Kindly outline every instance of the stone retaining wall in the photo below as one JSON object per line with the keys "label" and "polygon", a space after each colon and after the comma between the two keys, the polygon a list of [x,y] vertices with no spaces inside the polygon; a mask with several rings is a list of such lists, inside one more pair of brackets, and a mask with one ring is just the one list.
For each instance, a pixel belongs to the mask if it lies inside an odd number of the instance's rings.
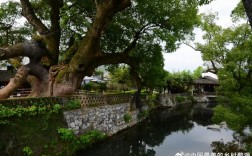
{"label": "stone retaining wall", "polygon": [[190,100],[190,96],[189,96],[185,94],[163,94],[159,96],[159,103],[161,107],[174,107],[178,105],[178,104],[182,104],[191,103],[192,101]]}
{"label": "stone retaining wall", "polygon": [[[135,124],[139,121],[137,115],[138,115],[138,111],[130,111],[130,104],[128,103],[123,103],[125,104],[111,105],[102,106],[91,108],[86,108],[75,110],[68,111],[64,112],[64,116],[69,128],[73,130],[75,134],[81,134],[86,132],[86,131],[95,129],[103,132],[107,134],[107,135],[111,135],[116,133],[119,131],[131,126]],[[131,116],[131,120],[127,123],[124,119],[125,114],[126,114]]]}
{"label": "stone retaining wall", "polygon": [[[55,104],[59,104],[64,105],[71,100],[79,100],[81,104],[81,109],[74,110],[68,111],[63,112],[65,120],[66,120],[68,127],[74,131],[76,135],[84,133],[89,130],[98,130],[110,135],[117,133],[117,132],[133,125],[139,122],[138,115],[138,111],[136,110],[132,111],[134,104],[130,102],[132,97],[128,94],[112,94],[110,95],[85,95],[75,96],[53,97],[31,98],[19,98],[3,100],[0,100],[0,104],[11,107],[15,107],[21,105],[24,107],[28,107],[32,105],[37,105],[37,106],[46,104],[50,105]],[[131,120],[127,123],[124,118],[125,114],[131,117]]]}

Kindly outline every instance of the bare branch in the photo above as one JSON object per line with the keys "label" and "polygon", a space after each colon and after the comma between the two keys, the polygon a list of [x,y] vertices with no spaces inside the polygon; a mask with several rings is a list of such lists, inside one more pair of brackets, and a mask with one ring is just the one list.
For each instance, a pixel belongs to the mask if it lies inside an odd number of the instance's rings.
{"label": "bare branch", "polygon": [[128,54],[129,54],[132,49],[134,49],[137,43],[137,42],[140,38],[141,32],[136,32],[136,33],[133,40],[130,44],[123,52],[123,53]]}
{"label": "bare branch", "polygon": [[193,49],[193,50],[203,52],[201,50],[194,47],[188,43],[184,42],[182,43],[188,46]]}
{"label": "bare branch", "polygon": [[210,61],[212,65],[214,71],[211,73],[217,74],[218,70],[218,69],[215,64],[213,60]]}

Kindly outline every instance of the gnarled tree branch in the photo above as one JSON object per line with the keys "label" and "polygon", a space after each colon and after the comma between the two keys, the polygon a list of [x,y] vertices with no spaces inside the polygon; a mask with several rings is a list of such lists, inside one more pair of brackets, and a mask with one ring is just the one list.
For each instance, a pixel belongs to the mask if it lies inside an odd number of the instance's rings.
{"label": "gnarled tree branch", "polygon": [[15,57],[20,56],[24,56],[25,52],[25,50],[22,43],[18,43],[20,44],[16,44],[10,47],[2,48],[0,48],[0,60],[4,60]]}
{"label": "gnarled tree branch", "polygon": [[17,70],[17,74],[16,72],[15,77],[10,79],[10,81],[7,86],[6,86],[2,89],[0,91],[0,99],[5,99],[11,96],[16,89],[17,89],[25,82],[30,70],[28,66],[22,66]]}
{"label": "gnarled tree branch", "polygon": [[[0,90],[0,98],[7,98],[19,87],[25,82],[28,75],[32,75],[35,76],[38,83],[37,84],[40,93],[37,91],[36,95],[41,95],[39,96],[45,95],[48,85],[47,86],[48,80],[48,72],[41,64],[40,66],[40,61],[43,56],[46,55],[46,49],[43,44],[37,41],[33,40],[29,41],[27,41],[23,43],[18,44],[4,48],[0,49],[0,60],[2,60],[16,57],[21,56],[25,56],[29,57],[30,61],[29,65],[22,66],[19,68],[14,78],[10,80],[9,84],[4,88]],[[33,90],[32,91],[33,96],[35,92],[34,90]]]}
{"label": "gnarled tree branch", "polygon": [[[77,51],[73,57],[70,62],[71,69],[75,70],[79,70],[79,66],[87,67],[95,57],[100,55],[101,54],[101,50],[100,43],[102,33],[106,28],[108,24],[116,13],[130,6],[131,2],[130,0],[110,0],[106,1],[99,1],[96,10],[96,15],[94,19],[94,21],[92,25],[88,31],[85,37],[81,41]],[[84,59],[79,59],[82,58]]]}
{"label": "gnarled tree branch", "polygon": [[248,20],[250,24],[251,30],[252,28],[252,0],[242,0],[244,8],[245,8],[245,11],[248,17]]}
{"label": "gnarled tree branch", "polygon": [[28,21],[41,35],[46,34],[49,32],[48,28],[44,25],[40,19],[36,16],[31,4],[29,1],[30,0],[20,0],[22,8],[22,14]]}
{"label": "gnarled tree branch", "polygon": [[42,43],[38,42],[34,40],[30,40],[32,41],[27,41],[23,43],[19,43],[5,48],[0,48],[0,60],[3,60],[15,57],[22,56],[26,56],[30,58],[32,60],[40,60],[43,55],[45,55],[47,50]]}

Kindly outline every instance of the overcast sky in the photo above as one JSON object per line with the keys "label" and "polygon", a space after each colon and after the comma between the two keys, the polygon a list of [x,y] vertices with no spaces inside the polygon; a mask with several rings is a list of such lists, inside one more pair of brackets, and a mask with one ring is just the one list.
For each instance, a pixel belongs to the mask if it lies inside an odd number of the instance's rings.
{"label": "overcast sky", "polygon": [[[164,68],[170,72],[173,72],[185,70],[189,70],[193,71],[194,70],[199,66],[203,66],[203,61],[202,61],[200,52],[196,51],[195,51],[191,48],[185,45],[181,45],[181,49],[180,47],[176,52],[172,53],[164,54],[165,62],[165,66]],[[204,13],[211,12],[218,12],[219,18],[217,24],[224,26],[222,27],[227,27],[232,25],[232,22],[230,18],[231,11],[235,8],[239,1],[240,0],[214,0],[210,5],[204,6],[200,8],[200,12],[206,12]],[[196,35],[196,42],[200,42],[201,40],[202,32],[199,30],[195,30]]]}

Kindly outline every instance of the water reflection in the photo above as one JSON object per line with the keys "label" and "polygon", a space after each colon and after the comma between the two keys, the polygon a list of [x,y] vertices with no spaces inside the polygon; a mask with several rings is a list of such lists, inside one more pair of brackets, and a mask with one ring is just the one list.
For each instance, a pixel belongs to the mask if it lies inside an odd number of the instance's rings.
{"label": "water reflection", "polygon": [[212,152],[211,142],[218,141],[228,142],[233,140],[233,131],[223,129],[219,131],[213,131],[206,128],[207,125],[211,124],[210,120],[210,116],[205,115],[200,112],[193,110],[191,106],[190,106],[167,110],[157,110],[153,112],[150,118],[139,124],[112,137],[97,145],[92,148],[88,149],[84,151],[80,151],[75,155],[96,156],[164,156],[174,156],[178,152],[183,151],[184,153],[189,152],[189,153],[196,152]]}

